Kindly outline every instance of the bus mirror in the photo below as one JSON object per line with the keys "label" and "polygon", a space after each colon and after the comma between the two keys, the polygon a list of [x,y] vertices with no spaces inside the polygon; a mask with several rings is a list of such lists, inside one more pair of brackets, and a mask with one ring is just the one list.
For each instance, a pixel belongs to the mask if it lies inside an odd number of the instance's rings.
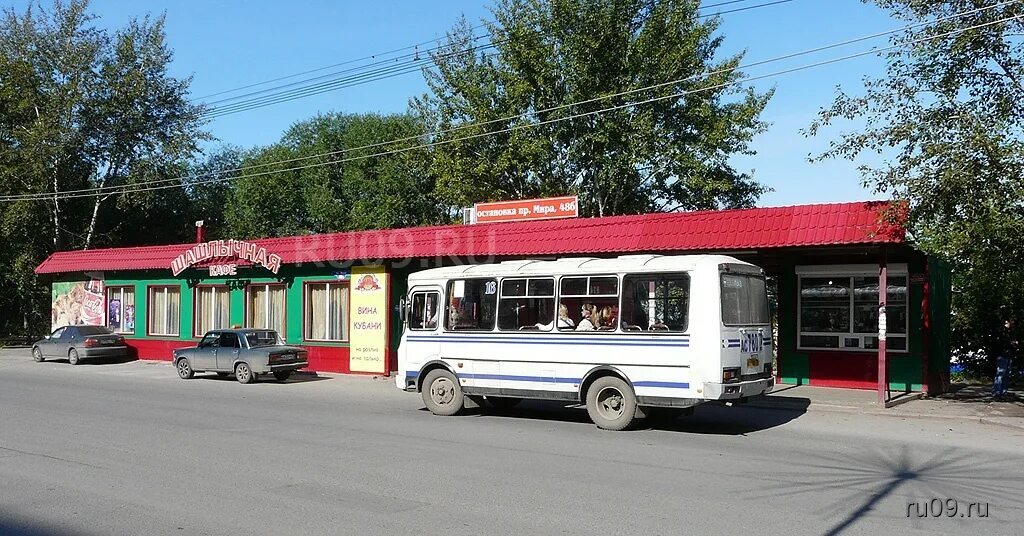
{"label": "bus mirror", "polygon": [[401,321],[404,323],[408,321],[409,303],[405,297],[401,297],[399,305],[399,313]]}

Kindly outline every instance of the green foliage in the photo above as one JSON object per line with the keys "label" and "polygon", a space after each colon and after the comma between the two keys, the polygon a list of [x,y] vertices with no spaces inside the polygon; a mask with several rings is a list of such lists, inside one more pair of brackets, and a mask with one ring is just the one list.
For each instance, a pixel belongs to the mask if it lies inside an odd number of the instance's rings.
{"label": "green foliage", "polygon": [[[481,201],[577,193],[586,215],[604,215],[669,210],[751,206],[766,188],[729,166],[727,158],[736,153],[751,154],[747,143],[766,126],[757,118],[771,96],[732,84],[743,76],[737,70],[742,54],[716,61],[715,55],[722,42],[716,19],[700,21],[694,0],[502,0],[493,11],[496,22],[487,25],[495,51],[489,52],[464,20],[449,33],[446,45],[432,56],[437,68],[424,71],[431,93],[415,100],[413,106],[438,134],[433,138],[432,165],[439,196],[458,207]],[[598,99],[657,85],[658,88]],[[641,105],[620,107],[628,103],[651,100]],[[577,106],[555,109],[563,105],[580,102]]]}
{"label": "green foliage", "polygon": [[[238,237],[261,237],[412,226],[443,221],[448,211],[433,198],[434,182],[426,168],[426,151],[420,147],[424,131],[422,123],[410,115],[381,115],[325,114],[293,125],[277,144],[247,152],[239,163],[244,169],[233,183],[224,217],[227,234]],[[358,148],[400,139],[407,141],[363,149]],[[386,151],[394,154],[378,155]]]}
{"label": "green foliage", "polygon": [[[913,237],[924,251],[948,259],[953,265],[953,345],[966,359],[965,364],[978,372],[991,374],[991,359],[1003,351],[1001,330],[1006,317],[1024,318],[1024,272],[1018,260],[1024,257],[1024,144],[1020,141],[1024,122],[1024,56],[1020,36],[1024,31],[1024,4],[1010,3],[962,17],[936,22],[940,18],[990,5],[972,0],[876,0],[877,4],[909,23],[927,23],[894,37],[894,43],[906,45],[886,53],[887,72],[884,78],[866,79],[862,96],[840,91],[831,107],[824,109],[809,131],[812,135],[839,119],[864,121],[862,130],[841,135],[820,158],[856,158],[865,153],[879,153],[887,159],[878,167],[862,166],[864,185],[909,202]],[[987,25],[960,33],[958,29]]]}
{"label": "green foliage", "polygon": [[[50,200],[0,204],[0,240],[20,246],[0,262],[0,309],[21,314],[0,316],[0,331],[20,331],[48,325],[48,290],[36,280],[32,269],[52,251],[106,245],[127,245],[144,241],[166,242],[178,236],[169,226],[149,225],[151,218],[179,217],[185,199],[180,189],[141,193],[109,194],[100,188],[174,177],[207,135],[200,129],[200,109],[186,99],[189,81],[172,78],[167,72],[172,57],[164,41],[163,18],[136,20],[113,32],[96,29],[86,1],[57,2],[48,10],[33,4],[22,12],[4,9],[0,27],[0,194],[55,194]],[[88,198],[64,199],[56,194],[73,191],[98,194]]]}

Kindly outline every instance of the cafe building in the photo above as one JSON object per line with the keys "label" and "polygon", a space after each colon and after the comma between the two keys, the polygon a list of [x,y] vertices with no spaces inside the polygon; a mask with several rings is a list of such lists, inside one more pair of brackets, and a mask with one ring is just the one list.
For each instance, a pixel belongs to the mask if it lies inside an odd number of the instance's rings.
{"label": "cafe building", "polygon": [[207,330],[237,326],[277,329],[287,343],[307,348],[311,371],[386,375],[394,369],[401,328],[397,310],[409,273],[431,267],[529,258],[600,257],[635,254],[726,254],[763,267],[770,281],[775,336],[776,374],[780,383],[937,394],[948,385],[950,276],[948,267],[907,244],[904,227],[883,215],[891,206],[884,202],[861,202],[586,218],[571,217],[576,206],[561,200],[533,200],[482,205],[466,217],[466,224],[244,240],[205,240],[199,227],[196,243],[55,252],[35,270],[52,281],[52,327],[71,324],[105,325],[124,336],[140,359],[170,360],[173,348],[194,345]]}

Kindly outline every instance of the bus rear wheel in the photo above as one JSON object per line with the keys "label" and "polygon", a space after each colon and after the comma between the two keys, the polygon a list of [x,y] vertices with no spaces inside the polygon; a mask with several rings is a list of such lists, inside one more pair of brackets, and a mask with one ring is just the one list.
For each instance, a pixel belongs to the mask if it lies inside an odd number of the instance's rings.
{"label": "bus rear wheel", "polygon": [[427,374],[424,381],[422,392],[422,397],[425,405],[434,415],[448,416],[457,415],[464,407],[464,394],[455,375],[445,369],[435,369]]}
{"label": "bus rear wheel", "polygon": [[615,431],[625,430],[633,421],[637,410],[637,402],[632,390],[627,382],[615,376],[605,376],[594,381],[587,392],[587,411],[592,421],[600,428]]}

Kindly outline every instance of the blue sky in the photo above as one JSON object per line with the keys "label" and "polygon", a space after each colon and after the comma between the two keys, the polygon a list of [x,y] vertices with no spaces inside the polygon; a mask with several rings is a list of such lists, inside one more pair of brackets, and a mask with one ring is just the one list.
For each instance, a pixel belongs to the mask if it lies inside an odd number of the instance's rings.
{"label": "blue sky", "polygon": [[[462,14],[474,24],[488,16],[491,2],[466,0],[414,1],[410,0],[380,1],[317,0],[285,2],[261,0],[92,0],[91,11],[100,17],[97,25],[116,29],[132,18],[166,12],[168,45],[174,50],[173,75],[193,77],[192,94],[197,97],[379,53],[442,37]],[[818,109],[831,103],[837,84],[856,93],[864,76],[880,76],[883,66],[879,58],[870,56],[754,82],[759,89],[776,88],[776,93],[761,118],[771,123],[769,130],[756,138],[753,147],[759,154],[732,159],[738,170],[753,170],[755,178],[775,190],[761,198],[762,206],[871,199],[879,197],[861,186],[856,164],[847,161],[807,162],[807,155],[822,151],[840,130],[831,130],[813,139],[799,133],[813,120]],[[723,55],[746,50],[746,64],[900,27],[901,23],[874,6],[857,0],[795,0],[786,3],[722,15]],[[398,112],[406,110],[409,98],[426,90],[420,74],[414,73],[215,119],[207,129],[223,143],[243,147],[273,143],[290,124],[323,112]],[[884,38],[746,70],[748,75],[756,76],[886,45]],[[766,3],[772,0],[748,0],[702,11],[709,12]],[[23,10],[25,0],[14,0],[14,9]],[[704,0],[703,5],[719,3],[723,0]]]}

